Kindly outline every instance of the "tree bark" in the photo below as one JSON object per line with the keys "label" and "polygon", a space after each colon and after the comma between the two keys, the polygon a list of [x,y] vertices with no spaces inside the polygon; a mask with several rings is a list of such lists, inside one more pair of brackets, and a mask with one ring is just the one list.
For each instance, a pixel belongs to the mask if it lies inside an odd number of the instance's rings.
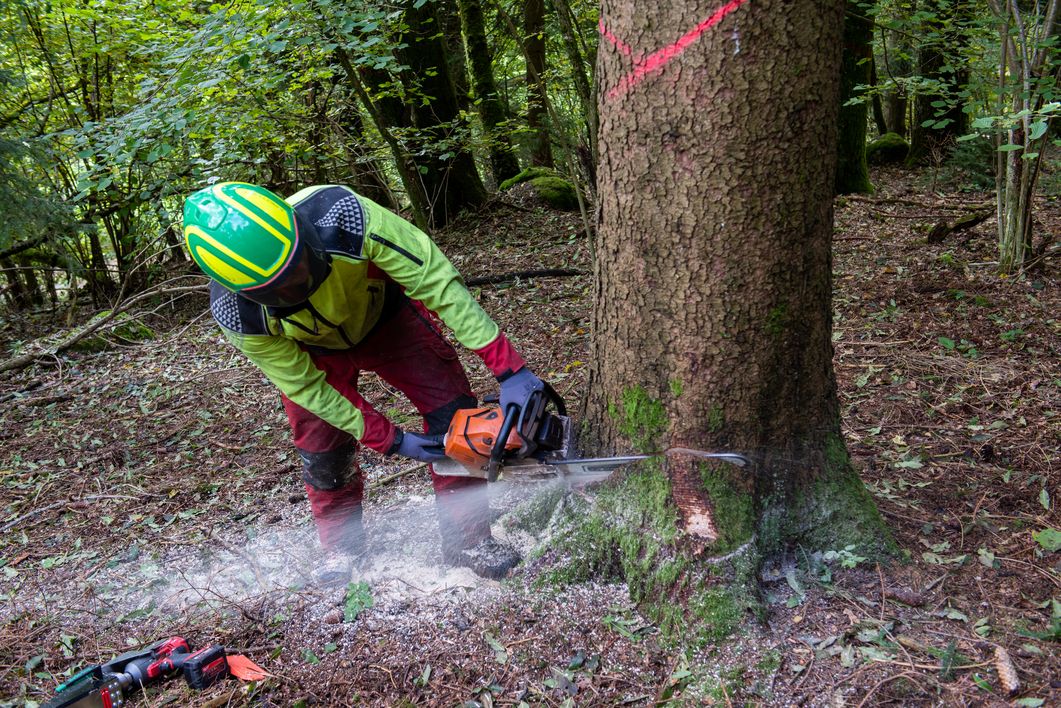
{"label": "tree bark", "polygon": [[[881,46],[885,61],[883,65],[888,79],[897,84],[898,80],[908,78],[912,70],[912,65],[907,57],[912,53],[908,37],[895,31],[887,33],[881,32]],[[887,132],[893,132],[904,138],[908,137],[908,125],[907,116],[909,100],[904,90],[896,84],[885,96]]]}
{"label": "tree bark", "polygon": [[494,78],[492,57],[487,38],[481,0],[458,0],[460,14],[467,48],[468,60],[471,67],[473,87],[484,132],[489,144],[488,148],[492,174],[497,184],[519,173],[520,167],[508,134],[502,127],[506,117],[506,108],[497,90]]}
{"label": "tree bark", "polygon": [[445,46],[447,62],[456,100],[460,110],[465,111],[471,110],[472,87],[469,83],[469,74],[466,57],[466,46],[462,28],[462,20],[459,7],[459,0],[437,0],[437,17],[441,25],[442,39]]}
{"label": "tree bark", "polygon": [[378,160],[372,156],[365,134],[363,117],[356,103],[351,102],[342,106],[338,114],[337,119],[345,143],[346,163],[351,182],[357,192],[392,210],[398,210],[399,207],[390,184]]}
{"label": "tree bark", "polygon": [[[873,503],[849,462],[841,433],[831,340],[831,246],[843,12],[844,0],[765,0],[719,4],[694,0],[643,7],[630,0],[604,0],[598,77],[601,115],[596,305],[584,430],[588,444],[604,452],[677,448],[742,451],[755,461],[749,468],[710,464],[691,455],[669,456],[661,471],[644,470],[621,481],[625,504],[615,517],[642,527],[618,540],[609,561],[620,568],[637,599],[650,604],[653,593],[671,598],[682,582],[698,611],[732,618],[732,603],[747,602],[747,591],[724,594],[716,573],[696,574],[711,557],[753,584],[757,555],[796,542],[807,548],[883,548],[888,537]],[[697,560],[680,572],[663,558]]]}
{"label": "tree bark", "polygon": [[[398,102],[391,97],[385,97],[377,102],[373,100],[363,82],[346,49],[338,48],[336,55],[353,90],[372,119],[377,130],[390,149],[400,178],[412,208],[414,223],[423,230],[429,229],[429,212],[427,200],[421,188],[417,172],[407,152],[391,132],[391,127],[396,126],[393,121]],[[377,72],[365,70],[366,82],[381,82]]]}
{"label": "tree bark", "polygon": [[531,165],[552,168],[554,165],[552,156],[550,135],[547,123],[547,102],[545,74],[546,66],[546,48],[544,34],[545,5],[543,0],[525,0],[524,11],[524,52],[527,60],[526,81],[528,89],[527,102],[527,122],[530,130],[531,148]]}
{"label": "tree bark", "polygon": [[840,85],[840,104],[838,132],[838,145],[835,194],[872,193],[873,187],[870,181],[866,156],[866,140],[868,116],[868,105],[864,102],[852,105],[844,105],[859,95],[855,87],[869,85],[871,81],[873,22],[861,14],[865,11],[860,0],[847,0],[848,11],[844,17],[842,62]]}

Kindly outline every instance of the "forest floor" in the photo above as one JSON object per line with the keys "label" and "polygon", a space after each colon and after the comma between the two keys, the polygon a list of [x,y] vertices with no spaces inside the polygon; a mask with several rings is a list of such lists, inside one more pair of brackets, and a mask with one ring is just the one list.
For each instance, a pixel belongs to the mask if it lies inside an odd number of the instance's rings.
{"label": "forest floor", "polygon": [[[81,666],[177,633],[197,646],[215,641],[251,657],[274,676],[251,686],[228,680],[198,695],[176,681],[134,697],[132,705],[649,705],[702,703],[792,705],[1058,705],[1061,700],[1061,463],[1061,307],[1056,252],[1028,276],[1002,278],[995,271],[994,218],[933,243],[926,236],[932,225],[991,205],[988,193],[928,193],[919,176],[881,170],[874,196],[838,199],[835,256],[835,359],[848,449],[902,549],[902,559],[879,566],[844,548],[823,555],[793,551],[783,574],[763,581],[764,620],[750,617],[740,631],[719,645],[685,649],[640,617],[619,577],[562,588],[545,584],[533,561],[500,583],[441,566],[429,479],[423,468],[366,453],[362,464],[371,485],[365,509],[372,559],[349,592],[316,590],[306,582],[317,552],[308,507],[276,392],[222,340],[197,295],[141,315],[153,338],[54,358],[0,380],[0,705],[36,705]],[[592,292],[588,249],[578,216],[544,210],[518,190],[455,225],[439,241],[467,278],[542,268],[580,268],[585,276],[512,281],[473,289],[538,372],[574,402],[584,386]],[[528,537],[512,521],[558,493],[592,494],[592,489],[540,481],[491,487],[496,533],[528,552],[549,536]],[[45,314],[0,321],[3,357],[22,351],[61,318]],[[399,423],[416,425],[409,408],[379,379],[364,377],[365,395]],[[1061,234],[1061,205],[1054,199],[1038,210],[1037,233]],[[480,363],[462,353],[480,397],[495,386]]]}

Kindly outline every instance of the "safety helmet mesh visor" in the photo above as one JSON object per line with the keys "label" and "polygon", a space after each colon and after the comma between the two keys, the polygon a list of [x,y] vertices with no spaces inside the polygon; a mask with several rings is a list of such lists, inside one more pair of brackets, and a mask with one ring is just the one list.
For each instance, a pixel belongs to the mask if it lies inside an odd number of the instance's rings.
{"label": "safety helmet mesh visor", "polygon": [[295,306],[306,302],[329,274],[330,268],[327,258],[322,252],[310,246],[310,239],[303,235],[297,242],[291,261],[275,279],[260,286],[240,290],[241,295],[255,302],[269,307],[284,308]]}

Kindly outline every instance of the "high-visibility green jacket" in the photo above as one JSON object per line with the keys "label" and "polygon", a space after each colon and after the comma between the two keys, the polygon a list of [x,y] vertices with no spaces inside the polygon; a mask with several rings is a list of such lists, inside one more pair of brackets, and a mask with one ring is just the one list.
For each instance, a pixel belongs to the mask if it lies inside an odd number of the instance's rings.
{"label": "high-visibility green jacket", "polygon": [[374,449],[387,453],[396,433],[392,424],[365,426],[365,414],[379,415],[362,401],[351,401],[326,382],[324,373],[315,367],[310,353],[316,349],[341,350],[352,348],[365,338],[400,294],[418,301],[440,317],[461,344],[477,353],[497,377],[519,369],[524,363],[497,326],[468,291],[459,273],[425,233],[395,214],[343,186],[327,185],[306,188],[287,199],[304,223],[313,224],[330,258],[331,271],[303,308],[293,311],[273,310],[250,301],[215,282],[211,283],[211,312],[225,334],[289,399]]}

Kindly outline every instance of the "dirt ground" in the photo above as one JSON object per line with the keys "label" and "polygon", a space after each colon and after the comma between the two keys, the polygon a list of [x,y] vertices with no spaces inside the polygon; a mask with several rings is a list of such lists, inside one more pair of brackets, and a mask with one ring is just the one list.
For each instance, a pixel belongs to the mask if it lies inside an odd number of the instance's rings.
{"label": "dirt ground", "polygon": [[[112,336],[105,350],[69,353],[0,379],[0,706],[38,705],[77,668],[179,633],[197,647],[214,641],[257,662],[273,676],[253,685],[230,680],[197,694],[175,681],[135,696],[131,705],[509,705],[578,706],[723,704],[808,705],[1057,705],[1061,700],[1061,463],[1061,363],[1057,247],[1027,276],[1004,278],[996,274],[994,219],[930,243],[931,226],[990,206],[988,193],[927,193],[923,176],[880,170],[874,196],[838,199],[835,253],[835,359],[848,449],[902,548],[902,559],[880,566],[847,549],[779,558],[763,576],[764,621],[753,617],[722,645],[683,650],[639,616],[619,578],[560,588],[539,583],[540,565],[532,561],[501,583],[441,565],[429,478],[422,467],[365,453],[361,464],[371,485],[365,509],[372,559],[357,572],[350,592],[316,590],[307,580],[317,554],[308,508],[276,392],[219,336],[199,295],[138,313],[154,337],[135,342]],[[466,278],[545,268],[581,269],[585,275],[517,280],[472,288],[538,372],[573,402],[584,385],[592,291],[588,248],[578,216],[548,211],[518,190],[455,225],[439,241]],[[488,492],[497,534],[533,557],[557,525],[532,538],[513,521],[543,508],[542,500],[593,491],[548,481],[498,484]],[[0,320],[3,357],[23,352],[58,319],[44,314]],[[380,380],[365,376],[363,392],[399,424],[416,424],[410,409]],[[1061,234],[1061,208],[1054,198],[1038,210],[1038,233]],[[475,357],[461,353],[480,397],[495,386]]]}

